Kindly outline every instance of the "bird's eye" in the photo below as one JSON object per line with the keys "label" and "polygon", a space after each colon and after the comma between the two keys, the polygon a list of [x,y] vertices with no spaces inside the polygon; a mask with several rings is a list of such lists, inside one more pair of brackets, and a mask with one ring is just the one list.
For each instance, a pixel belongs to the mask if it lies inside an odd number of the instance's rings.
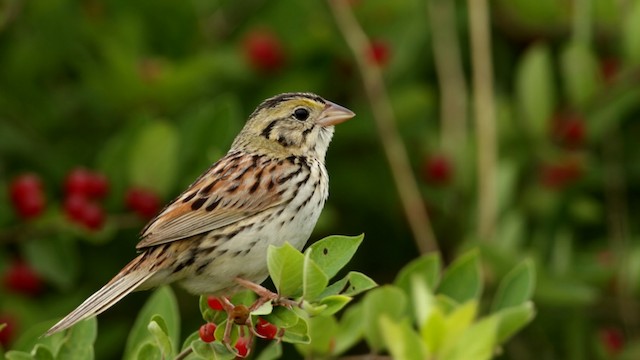
{"label": "bird's eye", "polygon": [[309,116],[309,112],[307,109],[303,108],[299,108],[295,110],[293,114],[296,119],[301,121],[306,120]]}

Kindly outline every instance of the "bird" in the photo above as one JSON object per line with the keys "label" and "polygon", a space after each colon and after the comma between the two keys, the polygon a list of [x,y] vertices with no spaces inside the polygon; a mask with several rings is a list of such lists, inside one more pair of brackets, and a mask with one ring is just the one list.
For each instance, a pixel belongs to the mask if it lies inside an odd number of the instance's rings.
{"label": "bird", "polygon": [[211,166],[143,228],[136,249],[140,253],[106,284],[48,330],[44,335],[48,336],[67,329],[80,321],[101,314],[131,292],[150,289],[175,282],[192,294],[225,297],[243,289],[248,284],[260,284],[268,277],[267,250],[270,245],[281,246],[287,242],[300,251],[308,240],[328,197],[328,175],[325,165],[325,157],[334,133],[334,126],[356,116],[351,110],[309,92],[293,92],[280,94],[265,100],[253,111],[226,154]]}

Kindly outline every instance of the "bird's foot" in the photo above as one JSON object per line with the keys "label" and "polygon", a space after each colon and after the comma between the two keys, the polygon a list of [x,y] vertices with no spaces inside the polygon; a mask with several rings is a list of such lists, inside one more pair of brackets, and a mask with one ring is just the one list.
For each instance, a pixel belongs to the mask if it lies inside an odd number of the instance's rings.
{"label": "bird's foot", "polygon": [[257,296],[258,294],[258,299],[249,307],[249,311],[251,312],[259,308],[263,305],[268,302],[272,302],[274,306],[285,306],[290,308],[296,306],[300,306],[300,303],[297,302],[288,298],[283,297],[256,283],[240,278],[235,278],[235,281],[240,285],[247,289],[253,291]]}
{"label": "bird's foot", "polygon": [[[251,321],[251,312],[248,307],[242,304],[234,305],[227,297],[218,297],[218,299],[222,305],[224,310],[227,314],[227,319],[222,342],[230,352],[235,353],[238,357],[246,357],[248,354],[241,356],[238,352],[232,345],[231,336],[234,324],[239,326],[239,333],[240,337],[245,337],[243,326],[247,326],[250,329],[247,343],[251,345],[254,335],[254,331],[251,331],[253,327]],[[246,349],[250,352],[250,348]]]}
{"label": "bird's foot", "polygon": [[248,307],[242,304],[234,305],[227,297],[217,297],[227,315],[227,319],[222,342],[230,352],[238,354],[237,350],[232,345],[231,336],[234,325],[239,325],[240,336],[245,337],[245,325],[249,331],[248,341],[249,345],[255,336],[261,336],[256,333],[251,318],[251,313],[266,303],[271,301],[274,306],[285,306],[291,308],[295,306],[301,306],[298,302],[281,296],[258,284],[241,278],[235,278],[236,282],[243,287],[255,293],[258,297],[251,306]]}

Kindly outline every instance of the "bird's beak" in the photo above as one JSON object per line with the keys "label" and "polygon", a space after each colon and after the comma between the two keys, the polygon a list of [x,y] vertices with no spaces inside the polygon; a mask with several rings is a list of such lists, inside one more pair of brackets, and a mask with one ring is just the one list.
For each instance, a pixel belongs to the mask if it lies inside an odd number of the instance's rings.
{"label": "bird's beak", "polygon": [[339,124],[355,116],[355,113],[350,110],[346,108],[331,102],[327,101],[324,109],[321,113],[319,118],[316,123],[322,126],[331,126]]}

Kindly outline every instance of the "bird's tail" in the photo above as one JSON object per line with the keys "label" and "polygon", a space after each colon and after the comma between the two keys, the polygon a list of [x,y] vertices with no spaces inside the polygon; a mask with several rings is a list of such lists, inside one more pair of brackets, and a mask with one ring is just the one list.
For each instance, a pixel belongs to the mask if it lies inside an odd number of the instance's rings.
{"label": "bird's tail", "polygon": [[141,254],[126,266],[108,283],[88,298],[80,305],[46,332],[43,336],[48,336],[68,328],[80,321],[99,314],[111,307],[125,296],[137,288],[148,279],[155,274],[156,271],[150,271],[142,269],[138,266],[144,258],[145,254]]}

